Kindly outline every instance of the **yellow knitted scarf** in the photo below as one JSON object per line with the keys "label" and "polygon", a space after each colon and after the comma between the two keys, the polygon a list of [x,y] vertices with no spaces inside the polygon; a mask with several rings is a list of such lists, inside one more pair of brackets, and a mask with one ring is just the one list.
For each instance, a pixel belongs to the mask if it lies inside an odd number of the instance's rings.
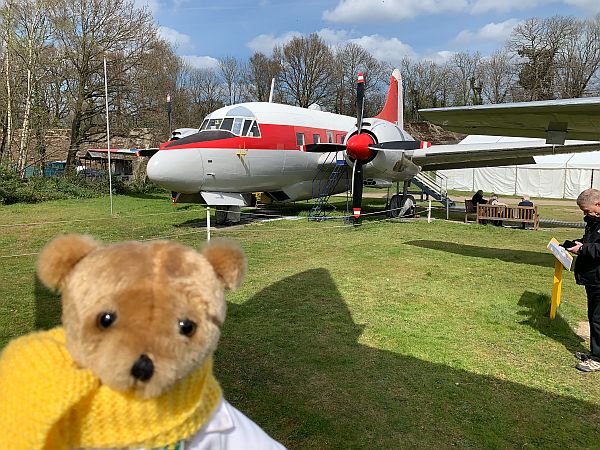
{"label": "yellow knitted scarf", "polygon": [[171,446],[195,434],[209,418],[218,405],[222,395],[220,386],[212,374],[212,358],[163,395],[152,399],[140,399],[130,394],[117,392],[105,386],[88,370],[78,368],[66,349],[63,328],[56,328],[49,331],[30,334],[11,342],[0,357],[0,449],[57,450],[73,448],[111,448],[136,447],[153,448]]}

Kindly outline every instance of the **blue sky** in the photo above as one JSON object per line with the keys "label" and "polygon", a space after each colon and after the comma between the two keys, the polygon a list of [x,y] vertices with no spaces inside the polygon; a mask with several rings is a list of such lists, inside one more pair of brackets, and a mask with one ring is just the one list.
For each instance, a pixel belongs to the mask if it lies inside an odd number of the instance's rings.
{"label": "blue sky", "polygon": [[246,59],[256,50],[270,55],[273,45],[285,43],[295,35],[307,35],[316,31],[328,44],[341,45],[350,41],[360,44],[378,58],[396,64],[405,56],[443,61],[458,51],[480,51],[483,56],[489,55],[506,40],[514,26],[524,19],[535,17],[549,17],[557,14],[582,18],[592,18],[600,12],[600,0],[228,0],[213,1],[173,0],[135,0],[137,5],[146,5],[154,15],[162,37],[176,45],[176,52],[197,67],[215,67],[218,58],[229,56]]}

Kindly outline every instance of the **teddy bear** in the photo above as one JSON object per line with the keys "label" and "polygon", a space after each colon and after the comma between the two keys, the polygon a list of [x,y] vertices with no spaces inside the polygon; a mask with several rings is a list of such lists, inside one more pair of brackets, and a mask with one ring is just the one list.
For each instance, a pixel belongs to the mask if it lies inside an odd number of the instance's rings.
{"label": "teddy bear", "polygon": [[213,373],[213,358],[226,312],[225,290],[237,288],[245,274],[246,260],[240,247],[230,241],[210,241],[200,252],[172,241],[126,242],[104,245],[90,237],[81,235],[62,235],[49,242],[40,253],[37,265],[37,277],[46,286],[61,293],[62,327],[23,336],[10,342],[0,356],[0,449],[15,450],[108,449],[272,449],[277,450],[285,448],[224,399],[221,388]]}

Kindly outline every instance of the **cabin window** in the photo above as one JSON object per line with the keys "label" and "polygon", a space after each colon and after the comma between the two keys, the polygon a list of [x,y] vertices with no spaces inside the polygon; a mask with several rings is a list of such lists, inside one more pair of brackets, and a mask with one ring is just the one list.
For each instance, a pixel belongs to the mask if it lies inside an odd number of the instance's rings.
{"label": "cabin window", "polygon": [[243,119],[241,118],[235,118],[233,122],[232,130],[231,131],[236,135],[240,135],[241,127],[242,127]]}
{"label": "cabin window", "polygon": [[298,146],[303,146],[305,142],[304,139],[304,133],[296,133],[296,142]]}
{"label": "cabin window", "polygon": [[320,142],[320,135],[318,134],[313,134],[313,143],[315,144],[319,144]]}
{"label": "cabin window", "polygon": [[260,132],[257,124],[256,121],[253,121],[252,125],[250,128],[250,130],[248,136],[253,137],[260,137]]}
{"label": "cabin window", "polygon": [[234,118],[224,118],[219,129],[224,130],[231,131],[233,123]]}
{"label": "cabin window", "polygon": [[326,133],[327,137],[327,141],[328,143],[332,143],[334,142],[333,133],[332,131],[327,131]]}
{"label": "cabin window", "polygon": [[243,126],[242,132],[241,134],[242,136],[246,136],[250,127],[252,120],[245,120]]}
{"label": "cabin window", "polygon": [[338,134],[337,137],[337,142],[341,144],[343,144],[344,136],[343,134]]}

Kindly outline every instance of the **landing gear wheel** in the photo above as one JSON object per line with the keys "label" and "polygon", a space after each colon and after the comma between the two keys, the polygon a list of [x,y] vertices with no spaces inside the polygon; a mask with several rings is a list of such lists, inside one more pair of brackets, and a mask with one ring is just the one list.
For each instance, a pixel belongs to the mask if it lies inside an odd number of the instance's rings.
{"label": "landing gear wheel", "polygon": [[415,198],[411,195],[407,195],[404,200],[400,194],[396,194],[391,197],[389,206],[388,217],[394,218],[401,217],[412,217],[415,215],[416,205]]}
{"label": "landing gear wheel", "polygon": [[217,206],[215,212],[215,221],[216,225],[229,225],[239,223],[241,219],[241,208],[238,206]]}

